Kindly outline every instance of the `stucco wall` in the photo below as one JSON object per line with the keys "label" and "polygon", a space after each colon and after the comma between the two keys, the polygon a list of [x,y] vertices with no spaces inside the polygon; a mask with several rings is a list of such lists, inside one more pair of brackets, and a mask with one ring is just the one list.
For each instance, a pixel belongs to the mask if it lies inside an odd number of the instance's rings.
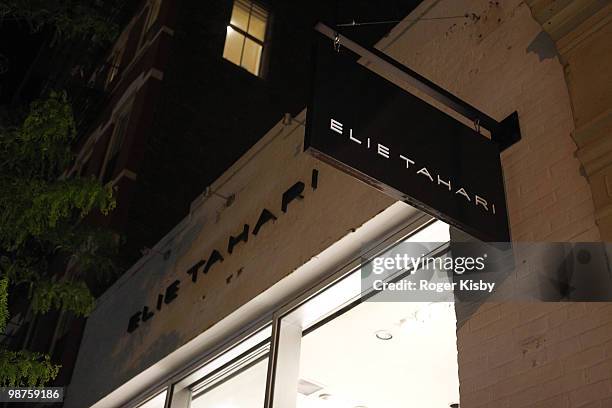
{"label": "stucco wall", "polygon": [[[598,241],[600,237],[595,221],[591,192],[576,155],[577,148],[572,137],[574,126],[570,101],[563,70],[554,43],[532,16],[529,7],[520,1],[430,0],[423,3],[379,45],[380,49],[499,120],[518,110],[523,139],[502,154],[512,235],[514,241]],[[485,407],[612,407],[612,305],[598,303],[546,304],[486,303],[458,331],[460,391],[462,408]],[[470,18],[413,21],[418,18],[461,16],[468,13]]]}
{"label": "stucco wall", "polygon": [[[303,152],[304,114],[288,125],[278,124],[210,188],[225,198],[235,193],[234,202],[227,208],[223,198],[216,195],[194,201],[191,214],[158,244],[151,255],[143,259],[129,271],[99,300],[86,328],[66,405],[71,408],[88,406],[192,339],[253,298],[393,203],[394,201],[351,177],[315,160]],[[199,273],[195,284],[186,271],[201,259],[207,259],[213,249],[218,249],[226,260],[214,265],[207,274]],[[304,199],[291,202],[285,214],[281,210],[282,194],[297,181],[305,182]],[[167,286],[177,279],[181,280],[178,297],[159,311],[155,310],[158,294],[164,294]],[[147,305],[155,314],[130,334],[127,330],[129,318]],[[227,253],[228,237],[239,235],[245,223],[250,225],[249,242],[237,244],[231,255]],[[278,219],[264,225],[255,237],[252,232],[263,208],[270,210]],[[311,180],[313,168],[319,171],[317,189],[313,190]],[[163,255],[168,248],[172,250],[166,261]]]}
{"label": "stucco wall", "polygon": [[[391,204],[389,198],[301,153],[303,127],[296,123],[286,126],[279,123],[212,187],[225,197],[236,193],[234,204],[224,209],[222,197],[211,196],[156,247],[160,254],[139,263],[99,302],[86,331],[71,389],[78,389],[78,399],[69,396],[69,407],[83,406],[98,399],[200,333]],[[569,96],[555,46],[532,17],[529,8],[520,1],[448,0],[426,0],[378,45],[382,50],[499,120],[518,110],[523,140],[502,154],[513,240],[522,241],[595,241],[601,239],[594,220],[592,195],[575,156],[576,146],[571,135],[574,126]],[[612,310],[609,304],[484,305],[458,331],[461,407],[577,407],[590,400],[602,408],[612,393],[610,370],[612,362]],[[176,279],[181,279],[180,296],[131,334],[126,332],[128,318],[146,304],[154,307],[157,295]],[[253,227],[263,207],[272,210],[279,220],[262,228],[260,234],[237,246],[232,256],[226,256],[227,236],[239,234],[245,222]],[[185,271],[199,259],[208,257],[213,247],[222,250],[226,259],[192,285]],[[299,179],[306,184],[303,200],[291,203],[286,215],[280,212],[280,196]],[[319,186],[315,192],[309,187],[312,168],[319,169]],[[469,13],[467,18],[414,21],[418,16],[433,17],[462,16]],[[166,261],[162,255],[166,248],[174,248]]]}
{"label": "stucco wall", "polygon": [[612,236],[612,140],[610,136],[612,129],[612,3],[606,0],[576,0],[569,2],[560,2],[552,0],[526,0],[534,17],[554,41],[563,64],[572,104],[575,126],[573,136],[579,148],[576,154],[582,163],[591,187],[595,208],[595,217],[603,239],[609,241]]}

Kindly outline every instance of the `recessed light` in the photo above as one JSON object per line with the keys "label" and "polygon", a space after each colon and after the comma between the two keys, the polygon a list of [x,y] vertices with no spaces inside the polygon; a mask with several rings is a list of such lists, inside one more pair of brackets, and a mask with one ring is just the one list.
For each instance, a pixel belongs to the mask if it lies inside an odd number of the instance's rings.
{"label": "recessed light", "polygon": [[328,393],[320,393],[318,397],[323,400],[328,400],[332,398],[332,395]]}
{"label": "recessed light", "polygon": [[381,340],[391,340],[393,337],[392,333],[387,330],[379,330],[375,332],[376,337]]}

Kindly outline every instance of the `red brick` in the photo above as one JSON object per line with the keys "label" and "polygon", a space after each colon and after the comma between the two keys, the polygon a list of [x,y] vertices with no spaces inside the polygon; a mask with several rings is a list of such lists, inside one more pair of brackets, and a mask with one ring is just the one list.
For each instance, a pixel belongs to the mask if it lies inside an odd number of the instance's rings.
{"label": "red brick", "polygon": [[543,316],[526,324],[520,326],[513,329],[513,333],[515,337],[520,341],[526,338],[545,333],[549,329],[547,316]]}
{"label": "red brick", "polygon": [[598,310],[597,312],[599,316],[599,322],[602,323],[612,322],[612,303],[605,303],[603,307]]}
{"label": "red brick", "polygon": [[492,392],[491,388],[480,390],[479,391],[465,392],[460,385],[460,396],[461,404],[465,406],[465,407],[476,406],[488,403],[492,400]]}
{"label": "red brick", "polygon": [[512,408],[508,399],[503,399],[505,400],[496,400],[490,401],[484,404],[476,406],[475,408]]}
{"label": "red brick", "polygon": [[583,373],[580,371],[573,371],[569,373],[565,373],[562,377],[543,384],[534,384],[534,386],[520,393],[517,393],[511,397],[512,406],[517,408],[535,404],[536,403],[556,396],[560,396],[571,390],[579,388],[585,384]]}
{"label": "red brick", "polygon": [[569,393],[572,406],[579,407],[589,402],[595,401],[599,401],[612,396],[612,380],[605,380],[600,382],[581,387]]}
{"label": "red brick", "polygon": [[581,350],[579,339],[575,337],[556,342],[552,342],[557,339],[552,339],[550,343],[546,345],[545,349],[547,354],[548,359],[553,360],[566,358],[570,356],[580,352]]}
{"label": "red brick", "polygon": [[585,371],[585,376],[587,383],[595,383],[604,380],[612,380],[612,359],[609,359],[598,364],[588,368]]}
{"label": "red brick", "polygon": [[566,370],[573,370],[590,367],[600,363],[605,360],[606,356],[605,349],[602,347],[591,347],[591,348],[580,352],[571,356],[564,360],[564,365]]}
{"label": "red brick", "polygon": [[564,360],[564,366],[567,371],[572,370],[581,369],[593,366],[605,360],[605,351],[603,347],[594,347],[573,355]]}
{"label": "red brick", "polygon": [[591,402],[581,405],[578,407],[576,408],[604,408],[602,405],[601,401],[595,401]]}
{"label": "red brick", "polygon": [[499,398],[513,395],[519,393],[523,390],[531,387],[535,384],[544,383],[560,377],[563,375],[563,371],[561,362],[553,362],[540,367],[534,368],[520,374],[507,379],[499,383],[493,387],[493,394],[494,398]]}
{"label": "red brick", "polygon": [[522,322],[528,322],[536,319],[545,315],[550,315],[560,307],[555,303],[535,303],[527,307],[522,308],[519,312],[519,320]]}
{"label": "red brick", "polygon": [[555,327],[565,323],[568,319],[568,312],[567,308],[563,307],[561,307],[549,314],[549,326],[551,327]]}
{"label": "red brick", "polygon": [[612,340],[612,322],[605,325],[583,333],[580,337],[580,341],[584,349],[598,345],[607,342],[608,340]]}
{"label": "red brick", "polygon": [[493,353],[488,356],[488,362],[489,368],[495,368],[510,362],[521,357],[521,352],[516,348],[512,348],[508,349],[502,350],[497,350]]}
{"label": "red brick", "polygon": [[612,358],[612,341],[609,341],[605,343],[603,347],[604,347],[606,358]]}
{"label": "red brick", "polygon": [[568,311],[568,319],[572,320],[582,316],[586,314],[587,312],[586,305],[583,303],[574,303],[567,309]]}
{"label": "red brick", "polygon": [[498,320],[495,322],[486,326],[482,329],[484,333],[483,334],[485,339],[497,338],[501,341],[505,340],[505,342],[512,342],[513,338],[511,332],[511,328],[517,325],[519,320],[516,314],[506,318]]}
{"label": "red brick", "polygon": [[474,331],[500,319],[501,315],[499,306],[496,306],[483,311],[479,311],[475,315],[471,317],[469,321],[470,329]]}
{"label": "red brick", "polygon": [[483,355],[476,359],[468,362],[462,363],[459,366],[459,374],[462,379],[467,379],[475,377],[479,377],[483,375],[487,370],[487,357]]}
{"label": "red brick", "polygon": [[569,408],[569,397],[565,395],[559,395],[546,400],[535,403],[536,404],[527,405],[526,408]]}
{"label": "red brick", "polygon": [[[599,320],[597,315],[591,315],[584,315],[579,318],[567,321],[566,323],[557,328],[557,332],[560,340],[566,339],[572,337],[578,336],[583,333],[595,327],[599,326],[598,320]],[[567,308],[569,314],[576,304],[572,303]]]}

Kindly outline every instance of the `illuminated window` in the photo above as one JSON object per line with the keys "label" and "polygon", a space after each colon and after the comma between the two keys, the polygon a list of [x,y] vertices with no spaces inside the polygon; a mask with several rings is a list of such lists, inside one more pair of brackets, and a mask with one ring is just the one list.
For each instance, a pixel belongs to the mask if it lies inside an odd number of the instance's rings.
{"label": "illuminated window", "polygon": [[166,396],[167,393],[168,392],[164,391],[150,399],[141,405],[138,406],[138,408],[164,408],[165,404]]}
{"label": "illuminated window", "polygon": [[[384,292],[363,291],[372,287],[369,283],[384,276],[365,274],[358,269],[284,314],[277,326],[280,330],[275,347],[276,362],[270,397],[276,407],[316,408],[335,407],[448,407],[459,400],[456,334],[457,323],[452,291],[448,296],[417,298],[406,292],[399,298]],[[399,247],[393,246],[377,257],[393,258],[397,254],[434,254],[446,247],[450,238],[448,225],[437,221],[399,243]],[[427,281],[450,284],[453,276],[436,272],[428,276]],[[394,274],[385,275],[385,280],[409,279],[412,274],[409,269],[399,270]]]}
{"label": "illuminated window", "polygon": [[264,404],[272,329],[272,325],[267,325],[249,336],[224,352],[174,385],[174,390],[170,407],[211,408],[263,408]]}
{"label": "illuminated window", "polygon": [[246,0],[235,0],[233,7],[230,23],[227,27],[227,31],[223,57],[237,65],[242,67],[253,74],[259,76],[261,71],[261,64],[268,18],[268,14],[266,10],[250,1]]}

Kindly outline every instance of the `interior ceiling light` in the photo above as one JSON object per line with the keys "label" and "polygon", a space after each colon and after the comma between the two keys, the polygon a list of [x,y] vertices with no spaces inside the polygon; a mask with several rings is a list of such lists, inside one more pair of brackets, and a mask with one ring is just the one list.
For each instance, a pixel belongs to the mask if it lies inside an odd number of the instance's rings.
{"label": "interior ceiling light", "polygon": [[392,333],[387,330],[379,330],[375,332],[376,337],[381,340],[391,340],[393,337]]}
{"label": "interior ceiling light", "polygon": [[332,394],[326,393],[320,393],[318,397],[323,400],[328,400],[332,398]]}

